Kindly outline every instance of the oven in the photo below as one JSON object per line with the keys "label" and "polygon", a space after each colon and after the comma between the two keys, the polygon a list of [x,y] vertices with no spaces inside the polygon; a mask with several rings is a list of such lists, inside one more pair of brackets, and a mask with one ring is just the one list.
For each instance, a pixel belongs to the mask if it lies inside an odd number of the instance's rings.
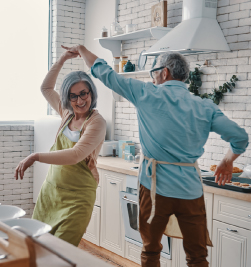
{"label": "oven", "polygon": [[[126,241],[141,247],[143,246],[141,237],[138,228],[138,224],[137,193],[137,177],[127,175],[126,182],[126,191],[120,191],[120,201],[121,205],[124,224],[125,230],[125,239]],[[163,249],[160,255],[168,259],[171,259],[171,238],[167,237],[168,236],[163,235],[161,242],[163,246]]]}

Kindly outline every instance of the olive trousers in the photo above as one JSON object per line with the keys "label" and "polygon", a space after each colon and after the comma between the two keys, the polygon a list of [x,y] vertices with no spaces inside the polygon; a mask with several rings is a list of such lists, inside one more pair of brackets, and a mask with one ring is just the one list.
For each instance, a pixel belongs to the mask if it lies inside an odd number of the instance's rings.
{"label": "olive trousers", "polygon": [[207,251],[206,240],[207,226],[204,196],[191,200],[172,198],[166,197],[156,194],[156,206],[155,215],[150,225],[147,221],[150,215],[152,205],[151,202],[150,191],[142,185],[140,185],[140,191],[139,202],[140,206],[139,219],[139,228],[143,244],[141,256],[141,261],[142,267],[160,267],[160,253],[162,249],[161,240],[170,216],[174,213],[177,218],[183,237],[183,245],[186,256],[187,266],[192,267],[207,267],[209,266],[206,258],[208,254]]}

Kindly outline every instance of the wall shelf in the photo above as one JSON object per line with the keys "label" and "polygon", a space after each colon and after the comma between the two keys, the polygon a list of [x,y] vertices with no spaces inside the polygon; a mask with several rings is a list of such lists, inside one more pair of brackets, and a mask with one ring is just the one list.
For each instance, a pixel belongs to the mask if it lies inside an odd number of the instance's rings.
{"label": "wall shelf", "polygon": [[161,38],[171,30],[172,30],[172,28],[162,27],[154,27],[146,29],[145,29],[125,34],[118,35],[110,37],[99,38],[95,38],[94,40],[98,40],[101,46],[111,51],[113,55],[113,57],[117,57],[120,56],[121,52],[121,41],[139,39],[139,38],[143,38],[152,37],[156,39],[160,39]]}

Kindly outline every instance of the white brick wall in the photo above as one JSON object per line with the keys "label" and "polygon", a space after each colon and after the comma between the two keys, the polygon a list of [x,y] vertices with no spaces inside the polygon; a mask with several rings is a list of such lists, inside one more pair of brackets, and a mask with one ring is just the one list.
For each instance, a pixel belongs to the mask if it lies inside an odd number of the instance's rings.
{"label": "white brick wall", "polygon": [[[84,35],[85,23],[84,19],[85,15],[85,0],[53,0],[52,3],[52,64],[59,58],[63,51],[60,45],[70,46],[80,44],[84,44],[84,40],[85,34]],[[77,58],[65,63],[58,77],[56,84],[56,90],[59,91],[64,76],[72,71],[83,70],[84,68],[83,59]],[[52,110],[52,114],[56,113]]]}
{"label": "white brick wall", "polygon": [[31,217],[34,208],[33,199],[33,167],[30,168],[25,172],[23,180],[15,180],[14,175],[15,169],[20,161],[34,151],[34,127],[31,125],[0,125],[0,202],[3,205],[14,205],[20,207],[26,211],[26,217]]}
{"label": "white brick wall", "polygon": [[[251,21],[251,7],[250,0],[218,0],[217,19],[220,25],[232,51],[227,52],[186,56],[190,63],[191,71],[195,66],[195,64],[203,64],[205,59],[210,59],[211,63],[217,68],[219,75],[220,86],[235,73],[239,79],[233,92],[226,94],[219,106],[224,113],[251,134],[251,96],[251,84],[249,80],[251,76],[248,72],[251,72],[251,33],[250,29]],[[151,21],[150,10],[151,6],[159,2],[158,0],[120,0],[118,8],[118,21],[122,27],[130,23],[136,23],[139,30],[140,29],[151,27]],[[116,102],[115,136],[116,140],[121,139],[129,139],[135,142],[139,148],[138,132],[136,114],[136,109],[123,98],[123,102]],[[224,142],[217,134],[211,133],[208,141],[205,146],[205,152],[199,161],[201,168],[207,168],[212,164],[216,164],[222,159],[228,148],[228,143]],[[122,42],[122,50],[123,55],[127,55],[132,62],[137,65],[138,58],[141,51],[150,47],[156,40],[149,38],[130,41]],[[174,28],[182,19],[182,0],[168,0],[168,8],[167,17],[168,27]],[[201,68],[204,74],[202,77],[203,83],[201,93],[209,92],[218,85],[218,76],[214,68]],[[241,167],[245,164],[251,163],[251,148],[248,147],[247,151],[240,157],[236,161],[235,165]],[[149,57],[147,61],[146,69],[151,67],[153,60]],[[145,81],[151,81],[146,77],[136,77]]]}

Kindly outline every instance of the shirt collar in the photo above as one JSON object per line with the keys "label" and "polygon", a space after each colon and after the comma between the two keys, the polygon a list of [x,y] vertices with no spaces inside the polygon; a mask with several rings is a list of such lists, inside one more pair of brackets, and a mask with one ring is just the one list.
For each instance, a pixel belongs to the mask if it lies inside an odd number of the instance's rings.
{"label": "shirt collar", "polygon": [[161,85],[168,86],[174,86],[181,87],[186,90],[188,90],[187,86],[184,82],[176,80],[170,80],[165,82]]}

